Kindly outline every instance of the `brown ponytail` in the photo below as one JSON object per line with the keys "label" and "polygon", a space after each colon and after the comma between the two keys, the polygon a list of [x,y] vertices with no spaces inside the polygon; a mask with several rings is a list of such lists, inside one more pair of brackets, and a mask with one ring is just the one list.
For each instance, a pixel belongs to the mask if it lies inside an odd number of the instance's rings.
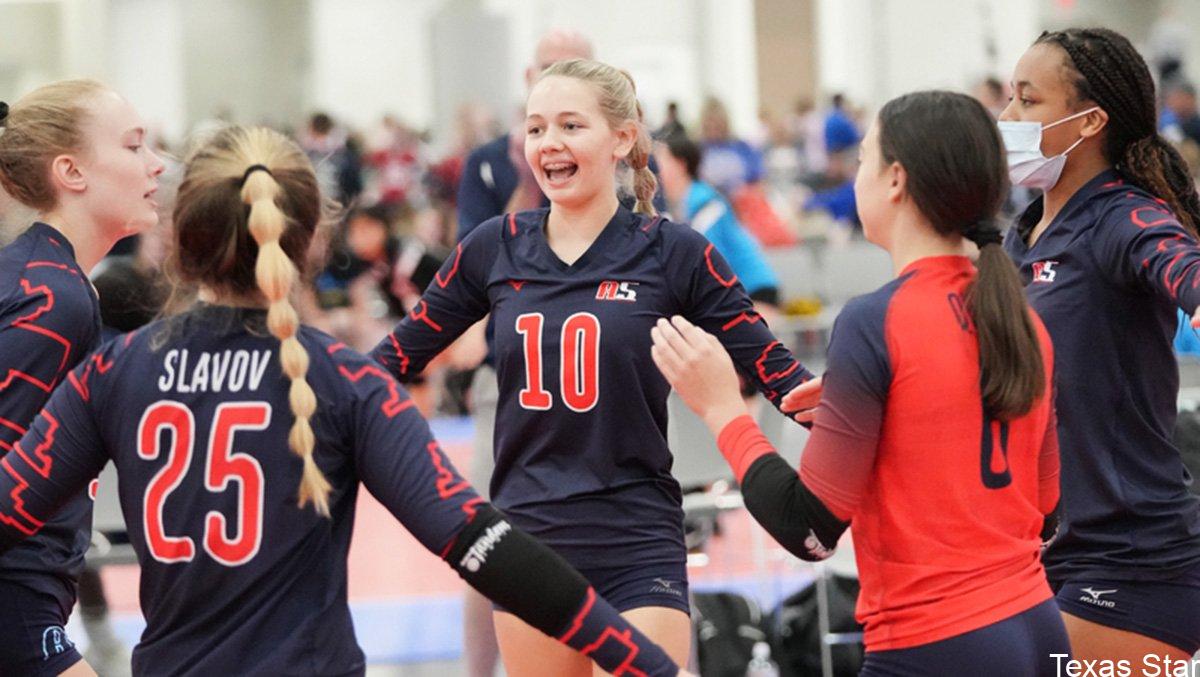
{"label": "brown ponytail", "polygon": [[879,139],[885,163],[899,162],[906,170],[908,193],[939,234],[957,233],[979,245],[978,273],[964,299],[975,328],[979,347],[982,399],[988,416],[1004,421],[1025,414],[1045,392],[1044,363],[1035,329],[1015,267],[1000,246],[1001,234],[992,221],[1009,189],[1007,167],[998,128],[988,112],[978,101],[959,93],[928,91],[905,95],[888,102],[879,113]]}

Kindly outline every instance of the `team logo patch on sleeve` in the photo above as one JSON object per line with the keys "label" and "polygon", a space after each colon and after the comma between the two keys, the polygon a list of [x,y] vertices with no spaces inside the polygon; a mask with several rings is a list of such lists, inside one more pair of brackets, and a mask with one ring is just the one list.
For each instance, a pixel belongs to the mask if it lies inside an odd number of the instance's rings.
{"label": "team logo patch on sleeve", "polygon": [[633,282],[623,282],[607,280],[600,283],[596,296],[596,300],[606,300],[630,302],[636,302],[637,292],[632,288],[638,286],[639,283]]}

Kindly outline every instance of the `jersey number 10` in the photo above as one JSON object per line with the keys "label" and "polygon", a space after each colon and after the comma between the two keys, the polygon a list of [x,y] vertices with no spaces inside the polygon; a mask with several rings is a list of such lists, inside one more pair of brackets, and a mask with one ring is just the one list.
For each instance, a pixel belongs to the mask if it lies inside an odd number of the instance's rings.
{"label": "jersey number 10", "polygon": [[[591,410],[597,404],[599,393],[599,352],[600,324],[598,318],[591,313],[579,312],[568,317],[562,326],[560,369],[560,392],[566,406],[573,411],[582,413]],[[519,392],[519,403],[522,408],[533,410],[550,410],[553,396],[543,387],[542,335],[545,317],[540,313],[526,313],[516,319],[516,331],[522,335],[526,370],[526,386]]]}
{"label": "jersey number 10", "polygon": [[[263,430],[270,424],[271,406],[265,402],[238,402],[220,404],[214,414],[204,465],[204,483],[207,490],[214,493],[223,492],[231,482],[238,482],[238,528],[232,538],[227,537],[227,519],[221,512],[211,511],[206,515],[203,542],[205,550],[218,562],[227,566],[239,566],[251,560],[259,550],[262,538],[264,476],[259,462],[249,454],[232,451],[233,439],[237,430]],[[195,420],[192,411],[181,403],[164,400],[151,405],[142,416],[138,431],[137,455],[146,460],[157,460],[162,453],[161,433],[165,428],[171,432],[170,446],[166,449],[167,461],[147,486],[143,501],[143,528],[150,553],[156,560],[164,563],[189,562],[195,558],[195,544],[191,537],[166,535],[163,521],[164,505],[170,493],[180,486],[191,463],[195,444]]]}

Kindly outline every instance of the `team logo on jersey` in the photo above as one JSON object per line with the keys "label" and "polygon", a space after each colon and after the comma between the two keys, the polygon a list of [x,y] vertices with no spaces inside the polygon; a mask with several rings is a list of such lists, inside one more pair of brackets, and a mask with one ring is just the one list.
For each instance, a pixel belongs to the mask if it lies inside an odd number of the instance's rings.
{"label": "team logo on jersey", "polygon": [[52,656],[61,654],[74,647],[74,644],[68,639],[63,627],[59,626],[49,626],[44,630],[42,639],[44,660],[48,660]]}
{"label": "team logo on jersey", "polygon": [[1060,263],[1058,261],[1049,260],[1036,262],[1032,263],[1032,282],[1037,283],[1052,283],[1055,279],[1058,271],[1055,267]]}
{"label": "team logo on jersey", "polygon": [[1097,590],[1091,587],[1081,588],[1082,592],[1087,593],[1087,596],[1080,596],[1079,601],[1098,606],[1109,608],[1114,608],[1116,605],[1115,601],[1102,599],[1101,596],[1117,592],[1117,589],[1105,590]]}
{"label": "team logo on jersey", "polygon": [[632,287],[638,286],[639,283],[633,282],[622,282],[607,280],[600,283],[596,296],[596,300],[607,300],[631,302],[636,302],[637,291]]}

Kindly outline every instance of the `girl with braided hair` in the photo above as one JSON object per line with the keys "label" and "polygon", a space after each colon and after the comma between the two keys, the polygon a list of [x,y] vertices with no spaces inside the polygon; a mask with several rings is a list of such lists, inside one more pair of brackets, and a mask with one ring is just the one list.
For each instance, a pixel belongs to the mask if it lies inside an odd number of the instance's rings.
{"label": "girl with braided hair", "polygon": [[[524,157],[551,207],[492,218],[471,231],[426,290],[420,303],[372,353],[399,379],[410,379],[476,321],[490,313],[495,325],[495,361],[499,391],[491,496],[518,525],[544,540],[576,567],[625,615],[680,662],[687,659],[691,635],[680,486],[670,473],[672,458],[666,443],[668,385],[651,363],[649,331],[657,318],[680,314],[718,334],[743,372],[776,404],[810,375],[769,331],[730,268],[700,232],[656,216],[651,201],[657,181],[647,167],[651,144],[642,122],[633,81],[627,73],[601,62],[577,59],[557,62],[542,72],[526,102]],[[509,675],[591,675],[591,667],[545,640],[503,607],[495,615],[500,651]],[[631,212],[618,202],[616,184],[620,164],[631,167],[637,204]]]}
{"label": "girl with braided hair", "polygon": [[679,670],[662,649],[645,638],[560,557],[518,529],[457,474],[401,386],[374,363],[314,329],[300,325],[290,298],[323,210],[314,169],[298,146],[273,130],[232,128],[219,132],[188,157],[173,216],[175,239],[171,260],[181,283],[200,299],[182,312],[111,340],[72,372],[5,461],[0,480],[0,554],[33,535],[110,460],[116,465],[122,509],[141,568],[141,607],[148,626],[132,656],[136,675],[363,675],[365,658],[355,639],[347,599],[346,561],[360,481],[427,547],[482,593],[613,674],[675,676]]}
{"label": "girl with braided hair", "polygon": [[1200,247],[1195,240],[1200,219],[1200,199],[1182,158],[1157,134],[1154,84],[1146,64],[1127,39],[1107,29],[1070,29],[1042,34],[1016,64],[1013,76],[1014,97],[999,119],[1013,182],[1044,191],[1017,219],[1004,246],[1018,265],[1031,304],[1047,325],[1056,355],[1058,428],[1062,463],[1061,527],[1042,557],[1067,625],[1075,658],[1141,661],[1148,653],[1185,661],[1200,647],[1200,500],[1188,492],[1189,477],[1172,441],[1179,377],[1171,346],[1177,307],[1193,315],[1200,304]]}

